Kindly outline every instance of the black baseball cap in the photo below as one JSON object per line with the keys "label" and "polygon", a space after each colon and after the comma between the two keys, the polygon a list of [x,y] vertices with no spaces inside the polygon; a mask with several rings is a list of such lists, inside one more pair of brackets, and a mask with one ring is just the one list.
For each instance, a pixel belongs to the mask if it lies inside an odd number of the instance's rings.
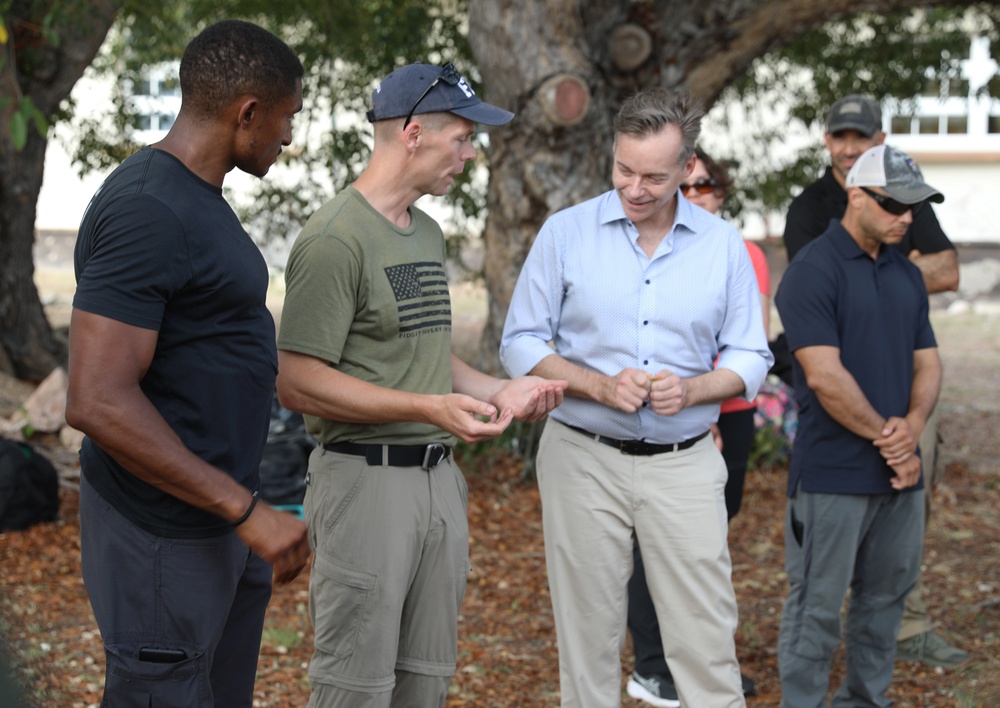
{"label": "black baseball cap", "polygon": [[[450,63],[442,67],[420,63],[414,63],[395,70],[383,79],[372,94],[372,108],[367,113],[368,121],[373,122],[403,117],[411,113],[415,115],[436,112],[452,113],[474,122],[489,125],[504,125],[514,117],[513,113],[484,102],[475,93],[465,78],[460,75]],[[427,89],[435,81],[433,88]]]}
{"label": "black baseball cap", "polygon": [[867,137],[871,137],[882,130],[882,117],[880,108],[872,99],[858,94],[851,94],[837,101],[830,110],[827,123],[827,132],[832,134],[847,130],[853,130]]}

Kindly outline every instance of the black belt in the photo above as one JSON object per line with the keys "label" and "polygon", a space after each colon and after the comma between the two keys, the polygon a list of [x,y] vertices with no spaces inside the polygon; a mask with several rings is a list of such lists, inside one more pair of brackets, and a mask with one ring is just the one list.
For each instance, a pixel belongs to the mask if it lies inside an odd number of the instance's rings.
{"label": "black belt", "polygon": [[322,445],[325,450],[345,454],[365,457],[368,463],[373,466],[420,467],[425,470],[431,470],[450,455],[451,447],[438,443],[419,445],[394,445],[362,444],[347,442],[339,443],[326,443]]}
{"label": "black belt", "polygon": [[638,456],[648,456],[688,449],[708,435],[709,431],[703,433],[687,440],[671,444],[657,444],[636,440],[619,440],[592,433],[579,427],[566,425],[571,429],[584,435],[598,442],[620,450],[624,454]]}

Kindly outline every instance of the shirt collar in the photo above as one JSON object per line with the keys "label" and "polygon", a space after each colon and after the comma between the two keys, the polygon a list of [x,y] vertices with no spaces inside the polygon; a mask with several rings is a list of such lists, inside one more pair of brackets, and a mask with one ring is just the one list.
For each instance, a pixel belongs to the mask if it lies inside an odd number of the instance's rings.
{"label": "shirt collar", "polygon": [[[599,222],[603,227],[617,221],[628,221],[623,208],[620,197],[616,190],[613,189],[603,195],[603,202],[599,208]],[[697,216],[694,205],[685,198],[678,189],[677,196],[677,208],[675,213],[674,228],[681,227],[691,232],[696,232]],[[668,232],[667,239],[672,235]]]}
{"label": "shirt collar", "polygon": [[[871,261],[870,255],[861,248],[846,229],[842,225],[839,220],[831,220],[831,226],[835,226],[832,236],[833,245],[839,256],[845,260],[848,260],[862,257]],[[885,244],[881,244],[875,263],[883,263],[889,256],[887,255],[890,250]]]}

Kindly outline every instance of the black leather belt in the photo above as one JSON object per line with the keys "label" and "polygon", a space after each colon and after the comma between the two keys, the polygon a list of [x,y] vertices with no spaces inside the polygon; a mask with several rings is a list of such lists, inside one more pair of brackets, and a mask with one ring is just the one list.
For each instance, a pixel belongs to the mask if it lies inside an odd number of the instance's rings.
{"label": "black leather belt", "polygon": [[386,466],[407,467],[418,466],[425,470],[431,470],[451,454],[451,447],[438,443],[423,445],[394,445],[362,444],[347,442],[339,443],[326,443],[322,445],[325,450],[345,454],[365,457],[368,464],[375,466]]}
{"label": "black leather belt", "polygon": [[708,435],[709,431],[703,433],[687,440],[671,444],[657,444],[636,440],[619,440],[592,433],[579,427],[566,425],[571,429],[584,435],[598,442],[617,449],[624,454],[638,456],[649,456],[688,449]]}

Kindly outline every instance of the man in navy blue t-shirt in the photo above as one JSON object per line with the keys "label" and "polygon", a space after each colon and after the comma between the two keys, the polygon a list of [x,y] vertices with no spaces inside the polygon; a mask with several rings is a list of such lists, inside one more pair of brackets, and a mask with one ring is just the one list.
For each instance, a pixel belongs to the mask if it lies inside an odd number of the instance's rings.
{"label": "man in navy blue t-shirt", "polygon": [[303,522],[258,500],[260,460],[267,432],[277,367],[274,323],[265,303],[268,275],[262,256],[222,195],[223,177],[235,167],[262,178],[291,139],[291,120],[302,107],[302,63],[279,38],[252,23],[229,20],[208,27],[187,46],[180,64],[182,107],[166,138],[125,159],[95,194],[81,222],[75,256],[77,282],[70,332],[70,382],[66,419],[87,435],[81,450],[80,518],[83,576],[106,651],[105,705],[251,706],[264,616],[273,580],[288,582],[302,570],[310,552]]}
{"label": "man in navy blue t-shirt", "polygon": [[915,214],[928,201],[941,202],[944,197],[925,183],[913,160],[894,148],[882,144],[865,151],[846,176],[848,205],[842,221],[832,220],[823,235],[803,248],[787,269],[775,299],[794,358],[795,391],[799,406],[799,424],[789,475],[786,523],[786,565],[790,586],[779,635],[779,662],[784,706],[822,706],[829,682],[830,660],[841,639],[840,612],[846,592],[851,589],[846,631],[846,676],[834,701],[846,705],[887,705],[885,695],[891,681],[896,638],[906,595],[916,582],[922,549],[923,487],[917,441],[935,405],[940,386],[941,366],[929,320],[926,288],[919,269],[892,246],[902,239]]}

